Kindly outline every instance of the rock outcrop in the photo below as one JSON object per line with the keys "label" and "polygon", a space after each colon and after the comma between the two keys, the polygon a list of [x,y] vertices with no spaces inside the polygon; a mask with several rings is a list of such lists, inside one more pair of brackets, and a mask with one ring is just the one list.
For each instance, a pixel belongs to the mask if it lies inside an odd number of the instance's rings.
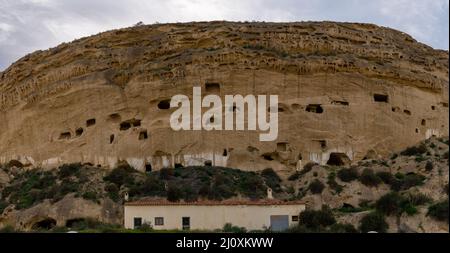
{"label": "rock outcrop", "polygon": [[[417,42],[406,34],[390,29],[367,24],[316,22],[288,23],[248,23],[211,22],[203,23],[167,24],[135,27],[110,31],[25,56],[0,74],[0,164],[15,160],[26,166],[54,167],[61,163],[84,162],[112,168],[123,159],[139,170],[153,170],[177,165],[198,165],[210,160],[213,165],[238,168],[245,170],[260,170],[268,167],[290,173],[311,160],[321,164],[360,160],[366,156],[377,157],[401,150],[431,136],[448,135],[448,52],[433,49]],[[169,125],[169,118],[174,109],[167,106],[172,95],[183,94],[191,96],[192,87],[202,87],[203,93],[221,95],[273,94],[279,96],[279,140],[272,142],[258,142],[258,131],[173,131]]]}

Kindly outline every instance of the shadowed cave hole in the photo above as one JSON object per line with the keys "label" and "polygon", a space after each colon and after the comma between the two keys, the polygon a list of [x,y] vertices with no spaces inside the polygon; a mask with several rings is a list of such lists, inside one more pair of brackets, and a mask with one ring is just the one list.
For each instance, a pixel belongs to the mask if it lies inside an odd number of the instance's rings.
{"label": "shadowed cave hole", "polygon": [[33,224],[32,229],[35,230],[49,230],[56,226],[56,220],[51,218],[47,218],[42,220],[41,220]]}
{"label": "shadowed cave hole", "polygon": [[83,128],[79,128],[75,130],[77,131],[75,133],[77,137],[81,136],[82,135],[84,131]]}
{"label": "shadowed cave hole", "polygon": [[411,111],[407,110],[404,110],[404,113],[409,116],[412,114]]}
{"label": "shadowed cave hole", "polygon": [[139,136],[139,140],[143,140],[148,139],[148,135],[147,130],[142,130],[141,132],[140,130]]}
{"label": "shadowed cave hole", "polygon": [[158,107],[159,109],[164,110],[170,109],[170,100],[166,99],[168,100],[163,100],[158,103]]}
{"label": "shadowed cave hole", "polygon": [[115,136],[116,135],[112,134],[110,136],[110,144],[112,144],[114,142]]}
{"label": "shadowed cave hole", "polygon": [[145,166],[145,171],[148,172],[152,172],[152,165],[150,163],[146,163]]}
{"label": "shadowed cave hole", "polygon": [[373,97],[374,97],[374,101],[377,102],[384,103],[388,103],[389,98],[388,95],[378,94],[374,94]]}
{"label": "shadowed cave hole", "polygon": [[60,140],[65,139],[70,139],[71,137],[71,133],[69,132],[64,132],[62,133],[61,133],[59,138]]}
{"label": "shadowed cave hole", "polygon": [[92,119],[90,119],[86,121],[86,126],[88,127],[92,126],[96,124],[96,119],[94,118]]}
{"label": "shadowed cave hole", "polygon": [[331,153],[328,162],[327,160],[327,165],[337,166],[341,166],[346,165],[350,163],[350,160],[346,154],[342,153]]}
{"label": "shadowed cave hole", "polygon": [[205,91],[209,93],[220,93],[220,84],[218,83],[206,83],[205,86]]}
{"label": "shadowed cave hole", "polygon": [[306,107],[306,111],[308,112],[320,114],[324,112],[324,111],[321,105],[319,104],[311,104]]}

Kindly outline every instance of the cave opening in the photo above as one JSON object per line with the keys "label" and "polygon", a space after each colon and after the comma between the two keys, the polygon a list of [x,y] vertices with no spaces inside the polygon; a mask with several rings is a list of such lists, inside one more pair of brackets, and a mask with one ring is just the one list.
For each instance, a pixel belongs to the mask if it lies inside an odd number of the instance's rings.
{"label": "cave opening", "polygon": [[218,83],[206,83],[205,86],[205,91],[209,93],[220,93],[220,84]]}
{"label": "cave opening", "polygon": [[348,156],[344,153],[331,153],[328,162],[327,160],[327,165],[335,166],[339,166],[348,165],[350,162],[350,160]]}
{"label": "cave opening", "polygon": [[148,172],[152,172],[152,165],[150,163],[146,163],[145,166],[145,171]]}
{"label": "cave opening", "polygon": [[143,140],[148,139],[148,135],[147,130],[142,130],[141,132],[140,130],[139,136],[139,140]]}
{"label": "cave opening", "polygon": [[306,107],[306,111],[308,112],[320,114],[324,112],[324,111],[323,107],[319,104],[311,104]]}
{"label": "cave opening", "polygon": [[375,102],[384,103],[388,103],[389,101],[389,97],[388,95],[380,94],[374,94],[373,97]]}
{"label": "cave opening", "polygon": [[158,103],[158,107],[159,109],[164,110],[170,109],[170,100],[166,99],[168,100],[163,100]]}
{"label": "cave opening", "polygon": [[62,134],[61,132],[59,139],[61,140],[66,139],[70,139],[71,137],[71,133],[69,132],[63,132]]}
{"label": "cave opening", "polygon": [[90,119],[89,118],[86,122],[86,126],[88,127],[92,126],[96,124],[96,119],[94,118]]}
{"label": "cave opening", "polygon": [[77,131],[75,133],[77,137],[80,137],[83,133],[84,132],[83,128],[79,128],[75,130]]}
{"label": "cave opening", "polygon": [[49,230],[56,226],[56,220],[51,218],[47,218],[42,220],[41,220],[33,224],[32,229],[35,230]]}
{"label": "cave opening", "polygon": [[69,228],[73,228],[78,226],[81,225],[81,224],[86,222],[86,219],[82,218],[76,218],[72,219],[68,219],[65,224],[66,227]]}
{"label": "cave opening", "polygon": [[115,136],[116,135],[112,134],[110,136],[110,144],[112,144],[114,142]]}

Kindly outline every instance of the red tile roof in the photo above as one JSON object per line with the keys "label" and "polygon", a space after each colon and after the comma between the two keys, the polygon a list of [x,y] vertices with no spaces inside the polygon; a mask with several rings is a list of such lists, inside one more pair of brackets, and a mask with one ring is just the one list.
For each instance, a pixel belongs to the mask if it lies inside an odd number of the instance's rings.
{"label": "red tile roof", "polygon": [[283,205],[305,205],[306,203],[302,201],[286,201],[270,199],[258,200],[254,201],[250,200],[226,200],[222,201],[204,200],[189,202],[182,201],[176,202],[171,202],[165,199],[146,198],[139,200],[125,203],[125,206],[230,206],[245,205],[260,206]]}

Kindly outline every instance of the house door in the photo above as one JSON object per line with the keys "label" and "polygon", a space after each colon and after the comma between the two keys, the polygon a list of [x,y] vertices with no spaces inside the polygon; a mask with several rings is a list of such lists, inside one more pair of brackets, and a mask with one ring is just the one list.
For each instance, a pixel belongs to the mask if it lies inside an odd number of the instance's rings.
{"label": "house door", "polygon": [[272,231],[276,231],[278,232],[283,231],[289,228],[289,216],[287,215],[273,215],[271,216],[270,217],[270,223],[271,229]]}
{"label": "house door", "polygon": [[190,228],[190,217],[182,217],[182,229],[185,230],[189,230]]}

